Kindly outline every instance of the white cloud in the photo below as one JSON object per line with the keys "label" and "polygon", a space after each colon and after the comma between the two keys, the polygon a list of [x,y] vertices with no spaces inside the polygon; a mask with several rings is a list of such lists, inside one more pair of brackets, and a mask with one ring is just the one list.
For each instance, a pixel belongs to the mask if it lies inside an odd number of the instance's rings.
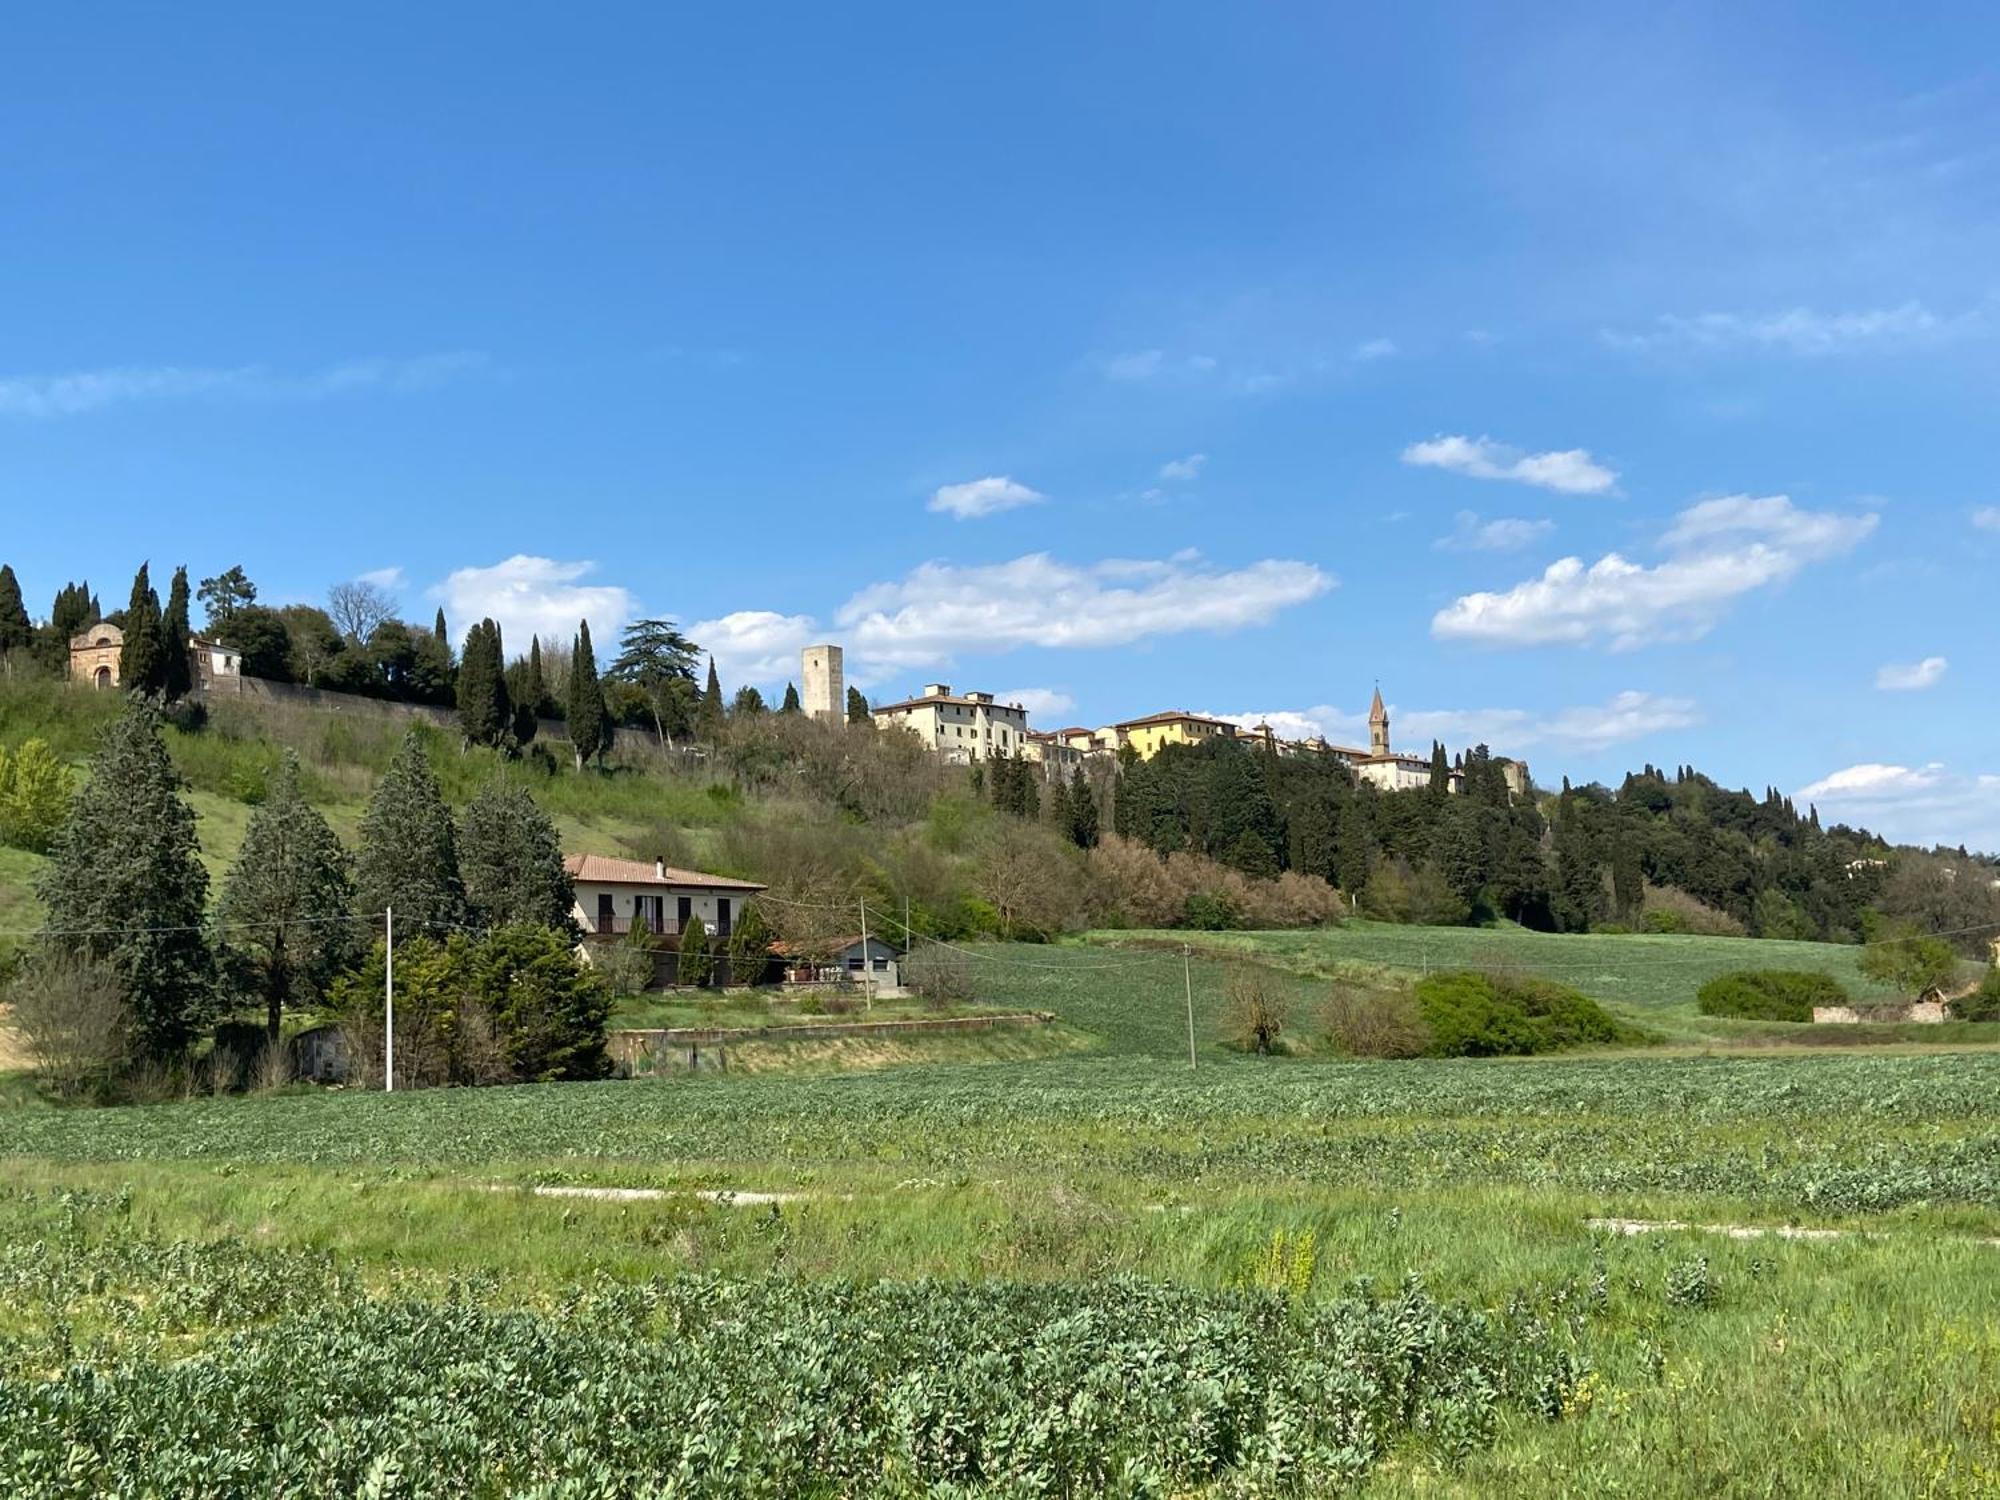
{"label": "white cloud", "polygon": [[1046,496],[1005,476],[991,476],[964,483],[942,486],[933,495],[927,508],[933,512],[948,514],[959,520],[974,519],[1016,508],[1046,502]]}
{"label": "white cloud", "polygon": [[1617,473],[1595,461],[1584,448],[1530,454],[1483,436],[1475,439],[1459,435],[1441,435],[1433,439],[1408,445],[1400,457],[1406,465],[1432,467],[1474,478],[1520,482],[1566,494],[1615,494]]}
{"label": "white cloud", "polygon": [[1051,727],[1050,721],[1064,718],[1076,707],[1075,699],[1067,693],[1047,688],[1026,687],[1007,690],[996,695],[1000,702],[1015,703],[1027,709],[1031,720],[1043,720],[1043,727]]}
{"label": "white cloud", "polygon": [[1363,342],[1356,346],[1352,353],[1352,358],[1358,362],[1367,362],[1394,356],[1399,352],[1398,346],[1393,340],[1386,338],[1375,338]]}
{"label": "white cloud", "polygon": [[1904,346],[1940,340],[1974,330],[1980,318],[1977,312],[1942,318],[1915,300],[1894,307],[1830,313],[1800,307],[1764,314],[1710,312],[1692,316],[1664,315],[1646,332],[1603,331],[1603,339],[1612,346],[1637,350],[1671,349],[1720,350],[1743,348],[1806,355],[1823,355],[1861,349]]}
{"label": "white cloud", "polygon": [[1972,524],[1979,529],[2000,532],[2000,506],[1985,506],[1975,510],[1971,515]]}
{"label": "white cloud", "polygon": [[822,639],[814,618],[808,615],[791,615],[755,610],[734,612],[715,619],[694,622],[686,628],[686,635],[716,661],[719,674],[728,682],[766,684],[799,680],[802,670],[800,655],[804,647]]}
{"label": "white cloud", "polygon": [[[1588,753],[1616,744],[1690,728],[1702,722],[1693,700],[1626,690],[1601,703],[1540,712],[1516,708],[1410,710],[1390,706],[1393,744],[1425,749],[1434,739],[1456,750],[1483,742],[1500,754],[1523,754],[1537,747]],[[1365,710],[1346,711],[1328,704],[1305,709],[1217,715],[1248,727],[1267,721],[1281,737],[1299,739],[1322,735],[1337,744],[1367,745],[1368,727]]]}
{"label": "white cloud", "polygon": [[1916,691],[1932,687],[1944,677],[1948,666],[1947,657],[1933,656],[1912,664],[1886,664],[1877,670],[1875,684],[1878,689],[1893,691]]}
{"label": "white cloud", "polygon": [[385,591],[396,591],[401,589],[406,581],[405,571],[400,565],[381,568],[358,574],[355,581],[367,584]]}
{"label": "white cloud", "polygon": [[836,623],[857,654],[893,665],[921,665],[942,661],[958,651],[999,652],[1019,647],[1092,648],[1122,645],[1150,637],[1192,631],[1225,631],[1267,623],[1285,608],[1310,600],[1334,586],[1334,579],[1310,562],[1271,559],[1223,572],[1184,552],[1166,560],[1114,559],[1088,565],[1069,564],[1039,553],[992,565],[922,564],[899,581],[875,584],[858,592],[837,612]]}
{"label": "white cloud", "polygon": [[1834,772],[1798,790],[1793,801],[1818,807],[1823,820],[1864,826],[1894,840],[1922,845],[1966,845],[1975,849],[2000,850],[2000,775],[1955,772],[1939,761],[1919,766],[1864,762]]}
{"label": "white cloud", "polygon": [[1505,591],[1465,594],[1433,616],[1432,635],[1498,645],[1589,644],[1604,640],[1617,651],[1665,641],[1695,639],[1709,632],[1737,599],[1755,590],[1788,580],[1806,565],[1850,551],[1874,530],[1878,516],[1802,511],[1785,497],[1734,496],[1703,502],[1682,512],[1662,541],[1675,555],[1652,567],[1636,564],[1613,552],[1588,565],[1574,555],[1551,564],[1542,575]]}
{"label": "white cloud", "polygon": [[1195,453],[1182,458],[1169,461],[1161,466],[1158,477],[1163,480],[1174,481],[1193,481],[1198,478],[1207,461],[1207,454]]}
{"label": "white cloud", "polygon": [[1454,551],[1506,551],[1522,549],[1554,529],[1554,523],[1546,519],[1500,518],[1483,522],[1476,512],[1460,511],[1456,516],[1454,530],[1433,543],[1436,549]]}
{"label": "white cloud", "polygon": [[596,563],[517,555],[491,566],[459,568],[429,592],[442,603],[458,636],[483,617],[498,621],[510,655],[525,651],[531,636],[551,636],[567,642],[575,634],[580,620],[589,620],[594,648],[605,660],[615,653],[618,634],[635,613],[630,591],[618,586],[580,583],[597,568]]}
{"label": "white cloud", "polygon": [[457,376],[489,367],[486,355],[466,352],[401,359],[374,358],[352,361],[301,374],[286,375],[256,364],[231,368],[161,367],[121,367],[65,374],[0,377],[0,417],[47,418],[77,415],[121,404],[150,401],[202,398],[249,400],[311,400],[371,390],[398,393],[431,388]]}

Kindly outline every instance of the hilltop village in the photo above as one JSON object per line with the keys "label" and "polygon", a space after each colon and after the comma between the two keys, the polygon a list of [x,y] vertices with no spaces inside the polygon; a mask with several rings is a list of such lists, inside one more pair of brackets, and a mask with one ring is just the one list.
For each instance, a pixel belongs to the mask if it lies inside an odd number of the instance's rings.
{"label": "hilltop village", "polygon": [[[931,682],[911,698],[872,706],[877,724],[908,729],[949,762],[964,763],[1011,755],[1042,766],[1050,780],[1064,780],[1093,757],[1115,758],[1128,751],[1145,761],[1169,745],[1196,745],[1217,740],[1241,741],[1283,756],[1326,757],[1351,769],[1357,779],[1385,791],[1425,788],[1432,782],[1437,747],[1422,755],[1394,751],[1390,737],[1390,716],[1377,686],[1369,711],[1370,745],[1366,748],[1334,744],[1321,736],[1304,739],[1280,738],[1267,721],[1246,727],[1234,721],[1181,709],[1160,711],[1094,728],[1073,725],[1045,731],[1032,728],[1024,705],[999,701],[993,692],[955,692],[949,683]],[[807,648],[803,658],[806,712],[831,717],[842,703],[840,646],[822,645]],[[1496,757],[1512,796],[1525,796],[1531,783],[1526,762]],[[1462,756],[1448,766],[1448,787],[1453,794],[1464,790]]]}

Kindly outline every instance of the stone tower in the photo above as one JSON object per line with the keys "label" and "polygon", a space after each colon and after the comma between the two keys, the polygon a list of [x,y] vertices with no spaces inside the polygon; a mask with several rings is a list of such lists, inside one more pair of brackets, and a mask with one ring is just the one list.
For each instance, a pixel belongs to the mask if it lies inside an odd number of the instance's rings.
{"label": "stone tower", "polygon": [[1377,684],[1369,715],[1371,753],[1376,756],[1386,756],[1390,754],[1389,717]]}
{"label": "stone tower", "polygon": [[843,657],[842,647],[823,643],[806,647],[802,653],[803,671],[802,709],[807,716],[823,722],[837,723],[844,720],[846,711]]}

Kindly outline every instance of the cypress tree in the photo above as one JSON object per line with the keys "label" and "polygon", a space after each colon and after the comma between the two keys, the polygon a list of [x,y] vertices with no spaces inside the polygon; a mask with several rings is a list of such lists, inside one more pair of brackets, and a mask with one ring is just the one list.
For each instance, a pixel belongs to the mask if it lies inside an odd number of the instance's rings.
{"label": "cypress tree", "polygon": [[414,728],[407,733],[368,806],[361,823],[361,845],[356,872],[356,897],[362,913],[372,917],[393,906],[399,930],[426,931],[441,941],[446,927],[462,922],[466,914],[465,893],[458,862],[454,824],[431,769],[422,735]]}
{"label": "cypress tree", "polygon": [[526,686],[528,690],[527,705],[537,718],[556,718],[556,710],[546,682],[539,636],[531,636],[530,652],[527,658]]}
{"label": "cypress tree", "polygon": [[488,926],[530,925],[558,930],[575,937],[573,881],[565,870],[560,838],[554,823],[524,788],[503,779],[489,782],[466,808],[460,824],[459,849],[467,901],[475,921]]}
{"label": "cypress tree", "polygon": [[1434,798],[1441,798],[1449,794],[1450,770],[1445,750],[1441,742],[1434,741],[1430,769],[1429,791]]}
{"label": "cypress tree", "polygon": [[241,852],[225,881],[218,908],[230,965],[265,1000],[267,1042],[278,1043],[284,1008],[316,1005],[353,950],[356,928],[327,918],[352,910],[353,888],[348,854],[322,816],[306,802],[300,788],[297,756],[288,751],[262,802],[252,811]]}
{"label": "cypress tree", "polygon": [[599,678],[587,620],[583,620],[575,639],[568,685],[567,725],[578,770],[608,749],[612,738],[612,727]]}
{"label": "cypress tree", "polygon": [[781,712],[787,714],[798,714],[802,712],[802,704],[795,685],[788,681],[781,707]]}
{"label": "cypress tree", "polygon": [[690,916],[679,936],[676,975],[677,984],[698,987],[707,985],[713,970],[713,958],[705,925],[699,916]]}
{"label": "cypress tree", "polygon": [[208,877],[200,859],[194,812],[182,796],[182,783],[162,741],[157,710],[143,699],[133,701],[105,733],[38,889],[47,915],[43,942],[57,951],[81,952],[110,966],[122,980],[134,1043],[146,1057],[169,1058],[182,1054],[208,1016],[215,993],[215,965],[206,930]]}
{"label": "cypress tree", "polygon": [[715,662],[711,655],[704,691],[698,710],[697,729],[702,738],[712,743],[718,738],[724,723],[723,699]]}
{"label": "cypress tree", "polygon": [[449,647],[449,637],[446,618],[441,605],[436,612],[434,620],[433,633],[436,641]]}
{"label": "cypress tree", "polygon": [[850,686],[846,694],[846,716],[848,724],[861,725],[872,723],[872,718],[866,698],[858,688]]}
{"label": "cypress tree", "polygon": [[1080,766],[1074,770],[1067,796],[1066,834],[1080,848],[1088,850],[1097,846],[1101,837],[1100,820],[1096,800],[1084,771]]}
{"label": "cypress tree", "polygon": [[0,565],[0,655],[27,648],[32,642],[33,636],[32,624],[27,613],[17,578],[11,565]]}
{"label": "cypress tree", "polygon": [[163,691],[165,679],[165,653],[159,600],[149,581],[149,564],[142,563],[134,579],[124,626],[119,672],[120,685],[128,692],[158,694]]}
{"label": "cypress tree", "polygon": [[162,626],[162,693],[169,703],[185,697],[195,684],[195,670],[191,643],[190,598],[187,571],[184,564],[174,572]]}
{"label": "cypress tree", "polygon": [[468,632],[457,677],[457,706],[462,731],[468,744],[500,745],[512,730],[512,713],[502,667],[502,642],[498,625],[489,618],[483,619]]}
{"label": "cypress tree", "polygon": [[1360,892],[1366,884],[1370,865],[1371,845],[1370,825],[1365,806],[1358,797],[1350,796],[1341,809],[1338,825],[1337,844],[1338,885],[1342,891],[1351,896]]}

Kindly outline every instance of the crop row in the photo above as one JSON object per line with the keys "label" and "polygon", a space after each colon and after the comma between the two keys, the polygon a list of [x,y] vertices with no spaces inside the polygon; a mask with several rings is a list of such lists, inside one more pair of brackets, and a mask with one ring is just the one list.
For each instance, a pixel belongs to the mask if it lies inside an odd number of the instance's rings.
{"label": "crop row", "polygon": [[73,1238],[60,1231],[0,1250],[0,1282],[9,1310],[0,1332],[0,1492],[11,1496],[1036,1494],[1325,1493],[1348,1486],[1391,1450],[1447,1466],[1489,1442],[1503,1410],[1557,1418],[1585,1376],[1580,1319],[1539,1309],[1488,1313],[1439,1302],[1416,1286],[1302,1305],[1266,1293],[1194,1291],[1135,1281],[1029,1287],[947,1282],[847,1284],[684,1276],[635,1284],[596,1283],[544,1308],[495,1306],[491,1288],[463,1287],[441,1298],[369,1297],[321,1257],[237,1247]]}
{"label": "crop row", "polygon": [[509,1163],[554,1176],[616,1175],[671,1162],[677,1169],[778,1167],[788,1172],[874,1163],[906,1177],[980,1171],[1115,1172],[1170,1184],[1207,1178],[1406,1184],[1481,1182],[1545,1185],[1602,1194],[1664,1192],[1716,1195],[1786,1208],[1866,1212],[1925,1202],[2000,1206],[2000,1057],[1964,1056],[1584,1060],[1512,1065],[1434,1063],[1271,1065],[1242,1061],[1189,1071],[1133,1058],[940,1068],[818,1078],[732,1078],[376,1095],[346,1094],[204,1101],[138,1110],[18,1111],[0,1115],[0,1154],[67,1160],[178,1159],[475,1169]]}

